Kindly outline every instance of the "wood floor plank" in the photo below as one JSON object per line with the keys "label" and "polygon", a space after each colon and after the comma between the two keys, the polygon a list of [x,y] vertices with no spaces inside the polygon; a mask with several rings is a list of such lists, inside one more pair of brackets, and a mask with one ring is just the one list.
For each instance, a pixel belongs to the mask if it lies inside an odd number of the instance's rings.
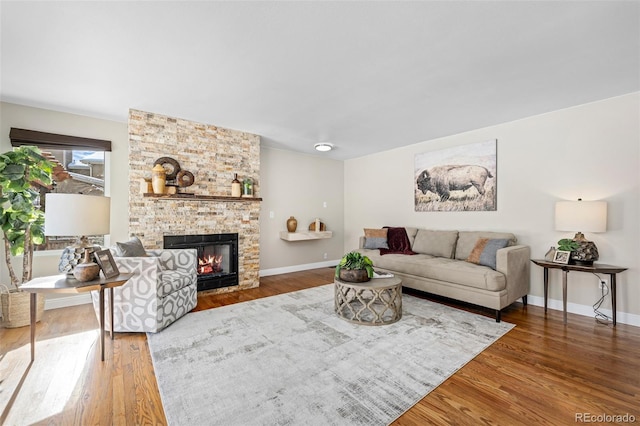
{"label": "wood floor plank", "polygon": [[[517,326],[472,360],[393,423],[399,425],[451,424],[461,425],[574,424],[576,413],[633,415],[640,422],[640,328],[621,324],[616,327],[598,324],[593,318],[569,314],[567,326],[563,324],[561,312],[516,303],[503,311],[503,320]],[[91,304],[47,311],[37,329],[36,360],[29,369],[29,327],[0,330],[0,424],[107,425],[162,425],[166,423],[145,333],[116,333],[114,341],[106,340],[105,362],[99,361],[98,326]],[[261,278],[261,287],[240,292],[200,296],[195,311],[208,309],[332,283],[333,271],[330,267]],[[72,351],[82,351],[79,377],[61,377],[53,371],[57,363],[64,364]],[[490,317],[494,313],[484,309],[418,293],[406,291],[414,295]],[[30,417],[35,401],[51,401],[51,407],[38,407],[39,415]],[[47,394],[47,388],[67,389],[63,395]]]}

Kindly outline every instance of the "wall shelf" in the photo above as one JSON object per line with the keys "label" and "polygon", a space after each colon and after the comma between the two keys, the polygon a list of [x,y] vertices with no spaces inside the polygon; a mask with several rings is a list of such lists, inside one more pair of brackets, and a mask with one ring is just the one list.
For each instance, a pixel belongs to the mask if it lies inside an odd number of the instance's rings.
{"label": "wall shelf", "polygon": [[286,231],[280,231],[280,237],[282,240],[296,242],[294,241],[299,241],[314,240],[332,238],[332,231],[323,231],[319,232],[311,231],[306,231],[296,232],[290,233]]}
{"label": "wall shelf", "polygon": [[143,196],[147,198],[155,198],[161,200],[174,200],[178,199],[183,200],[206,201],[215,201],[238,202],[251,202],[262,201],[262,198],[258,197],[241,197],[219,196],[212,196],[193,194],[164,194],[144,193]]}

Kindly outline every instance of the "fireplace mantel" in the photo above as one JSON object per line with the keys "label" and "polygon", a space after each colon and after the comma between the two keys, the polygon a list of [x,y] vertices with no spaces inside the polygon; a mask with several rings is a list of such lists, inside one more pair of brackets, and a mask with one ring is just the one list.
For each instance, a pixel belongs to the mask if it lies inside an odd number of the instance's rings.
{"label": "fireplace mantel", "polygon": [[179,199],[183,200],[206,201],[216,201],[239,202],[252,202],[256,201],[259,202],[263,199],[259,197],[241,197],[219,196],[212,196],[193,194],[162,194],[146,193],[142,196],[150,198],[155,198],[161,200]]}

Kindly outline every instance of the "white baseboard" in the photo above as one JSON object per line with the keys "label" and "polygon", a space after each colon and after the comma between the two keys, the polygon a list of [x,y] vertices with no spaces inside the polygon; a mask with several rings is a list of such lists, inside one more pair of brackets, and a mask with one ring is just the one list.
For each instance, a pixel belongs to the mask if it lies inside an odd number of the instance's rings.
{"label": "white baseboard", "polygon": [[[595,317],[595,314],[592,306],[576,304],[568,302],[567,305],[567,312],[584,316]],[[622,323],[640,327],[640,315],[632,314],[618,311],[616,319],[617,323]],[[529,304],[536,306],[544,307],[544,297],[528,295],[527,300]],[[563,305],[562,300],[548,299],[548,309],[563,311]],[[612,317],[612,313],[611,309],[605,309],[601,308],[600,311],[610,317]]]}
{"label": "white baseboard", "polygon": [[304,264],[300,265],[296,265],[285,267],[268,269],[264,270],[260,270],[259,275],[263,277],[288,273],[320,268],[336,266],[340,262],[339,258],[338,260],[331,260],[315,263]]}
{"label": "white baseboard", "polygon": [[80,294],[68,296],[45,299],[45,310],[54,309],[85,304],[92,303],[92,301],[90,293],[83,293],[85,294]]}

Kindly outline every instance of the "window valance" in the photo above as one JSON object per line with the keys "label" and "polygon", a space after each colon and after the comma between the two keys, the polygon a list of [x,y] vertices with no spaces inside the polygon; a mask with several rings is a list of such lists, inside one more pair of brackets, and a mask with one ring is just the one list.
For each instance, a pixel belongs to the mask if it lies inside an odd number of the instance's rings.
{"label": "window valance", "polygon": [[111,151],[111,142],[112,141],[64,135],[50,133],[16,128],[10,128],[10,138],[12,146],[33,145],[43,149],[81,150],[100,151]]}

